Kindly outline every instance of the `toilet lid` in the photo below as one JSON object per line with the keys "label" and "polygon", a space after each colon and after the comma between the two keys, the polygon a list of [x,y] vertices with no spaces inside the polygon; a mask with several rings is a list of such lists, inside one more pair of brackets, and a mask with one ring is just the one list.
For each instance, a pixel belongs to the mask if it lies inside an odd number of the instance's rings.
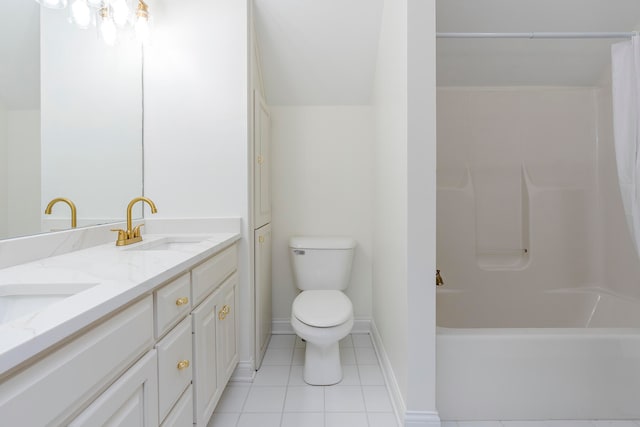
{"label": "toilet lid", "polygon": [[345,323],[353,314],[353,309],[352,304],[348,297],[340,291],[334,290],[310,290],[301,292],[295,299],[292,306],[292,312],[295,317],[302,322],[310,326],[317,327],[333,327]]}

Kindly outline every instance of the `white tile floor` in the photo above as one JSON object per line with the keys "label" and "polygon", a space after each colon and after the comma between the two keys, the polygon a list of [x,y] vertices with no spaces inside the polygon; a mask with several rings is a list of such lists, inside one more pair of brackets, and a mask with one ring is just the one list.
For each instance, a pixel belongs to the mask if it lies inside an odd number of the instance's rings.
{"label": "white tile floor", "polygon": [[[276,335],[272,336],[262,367],[257,373],[253,384],[229,383],[207,427],[398,427],[380,366],[370,338],[368,334],[352,334],[340,342],[344,378],[338,385],[324,387],[310,386],[303,382],[302,371],[304,356],[304,343],[294,335]],[[442,421],[442,427],[640,427],[640,420],[620,421]]]}
{"label": "white tile floor", "polygon": [[331,386],[310,386],[303,382],[304,343],[294,335],[273,335],[261,368],[252,384],[230,383],[222,396],[208,427],[384,427],[398,427],[379,363],[370,338],[369,334],[352,334],[340,342],[344,378],[339,384]]}

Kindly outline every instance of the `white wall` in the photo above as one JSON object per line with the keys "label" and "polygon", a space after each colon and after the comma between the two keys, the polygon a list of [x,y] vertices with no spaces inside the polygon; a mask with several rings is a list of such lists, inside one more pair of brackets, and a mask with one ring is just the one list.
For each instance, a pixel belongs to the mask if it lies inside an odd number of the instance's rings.
{"label": "white wall", "polygon": [[41,185],[40,158],[40,110],[14,110],[8,112],[8,159],[7,170],[9,178],[7,195],[8,205],[8,231],[11,236],[16,236],[33,234],[41,232],[41,223],[42,211],[40,191]]}
{"label": "white wall", "polygon": [[417,1],[400,2],[387,0],[384,6],[374,89],[376,143],[373,245],[373,319],[394,378],[396,404],[404,415],[405,426],[439,426],[436,408],[435,383],[435,172],[435,2]]}
{"label": "white wall", "polygon": [[408,0],[407,21],[408,40],[407,45],[408,54],[407,85],[408,98],[407,155],[407,190],[408,194],[407,251],[408,343],[408,358],[407,411],[405,417],[405,426],[440,427],[436,404],[436,294],[435,290],[436,230],[436,39],[435,1]]}
{"label": "white wall", "polygon": [[248,73],[247,57],[248,13],[246,1],[228,0],[199,0],[187,2],[179,0],[166,0],[149,4],[155,16],[152,43],[145,51],[145,194],[156,202],[159,217],[169,218],[188,217],[241,217],[243,222],[243,238],[240,245],[240,361],[248,361],[253,355],[253,328],[249,282],[248,211]]}
{"label": "white wall", "polygon": [[[384,3],[374,89],[374,101],[376,130],[375,152],[373,250],[373,272],[372,305],[373,320],[379,332],[401,394],[406,406],[408,382],[408,349],[409,331],[408,318],[407,269],[407,96],[407,3],[388,0]],[[399,408],[402,413],[406,408]]]}
{"label": "white wall", "polygon": [[298,292],[293,281],[288,254],[288,238],[294,235],[342,235],[354,237],[357,243],[350,285],[346,292],[353,304],[355,317],[369,319],[371,314],[372,228],[373,209],[373,109],[369,106],[321,106],[277,107],[271,106],[272,131],[273,245],[273,320],[289,323],[292,302]]}
{"label": "white wall", "polygon": [[8,219],[8,114],[7,110],[1,102],[0,105],[0,239],[7,237]]}

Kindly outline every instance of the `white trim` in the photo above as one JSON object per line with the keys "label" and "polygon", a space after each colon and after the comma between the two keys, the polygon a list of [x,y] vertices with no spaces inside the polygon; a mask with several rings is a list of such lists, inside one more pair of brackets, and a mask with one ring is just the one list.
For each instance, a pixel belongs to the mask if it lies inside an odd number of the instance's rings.
{"label": "white trim", "polygon": [[254,366],[254,362],[252,358],[248,361],[240,361],[237,365],[230,379],[230,382],[236,382],[249,383],[253,382],[256,372]]}
{"label": "white trim", "polygon": [[405,420],[404,427],[441,427],[441,420],[436,412],[416,411],[406,411],[405,414]]}
{"label": "white trim", "polygon": [[[272,335],[287,334],[295,334],[289,319],[284,320],[281,319],[277,320],[272,320]],[[351,333],[371,333],[371,325],[372,321],[369,319],[355,319],[353,327]]]}
{"label": "white trim", "polygon": [[[379,359],[386,386],[390,396],[395,415],[399,425],[402,425],[402,416],[407,416],[406,409],[406,405],[403,398],[391,364],[384,348],[380,334],[373,320],[370,320],[371,336],[375,351]],[[410,424],[413,426],[419,426],[419,424]],[[438,417],[438,427],[440,426]]]}
{"label": "white trim", "polygon": [[294,334],[294,332],[290,323],[289,319],[285,320],[279,319],[281,320],[272,320],[272,335],[287,334]]}

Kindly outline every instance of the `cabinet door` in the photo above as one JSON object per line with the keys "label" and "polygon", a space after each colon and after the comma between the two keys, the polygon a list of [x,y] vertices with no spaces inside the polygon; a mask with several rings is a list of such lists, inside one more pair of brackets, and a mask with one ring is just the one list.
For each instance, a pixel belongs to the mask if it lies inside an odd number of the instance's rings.
{"label": "cabinet door", "polygon": [[237,311],[237,298],[236,294],[237,284],[237,274],[234,274],[224,283],[214,295],[218,312],[217,316],[216,329],[217,336],[216,343],[216,348],[218,367],[217,372],[218,387],[222,390],[230,378],[236,366],[238,358],[237,351],[237,334],[236,336],[238,318]]}
{"label": "cabinet door", "polygon": [[268,224],[255,231],[254,241],[255,249],[255,256],[254,260],[255,266],[254,272],[255,276],[255,294],[256,326],[255,324],[256,336],[255,351],[256,369],[260,368],[272,331],[272,297],[271,274],[271,225]]}
{"label": "cabinet door", "polygon": [[100,426],[119,427],[158,427],[158,397],[157,374],[157,356],[155,350],[151,350],[101,395],[94,402],[69,424],[70,427],[96,427]]}
{"label": "cabinet door", "polygon": [[162,427],[193,427],[193,399],[192,386],[189,386],[182,396],[173,408],[161,426]]}
{"label": "cabinet door", "polygon": [[193,352],[194,362],[193,377],[195,425],[204,427],[214,410],[216,404],[223,390],[218,388],[216,357],[216,321],[217,317],[216,294],[208,296],[192,313],[193,329]]}
{"label": "cabinet door", "polygon": [[254,193],[253,197],[254,205],[254,228],[258,228],[270,222],[271,218],[270,165],[271,125],[269,112],[265,103],[258,91],[254,91]]}

